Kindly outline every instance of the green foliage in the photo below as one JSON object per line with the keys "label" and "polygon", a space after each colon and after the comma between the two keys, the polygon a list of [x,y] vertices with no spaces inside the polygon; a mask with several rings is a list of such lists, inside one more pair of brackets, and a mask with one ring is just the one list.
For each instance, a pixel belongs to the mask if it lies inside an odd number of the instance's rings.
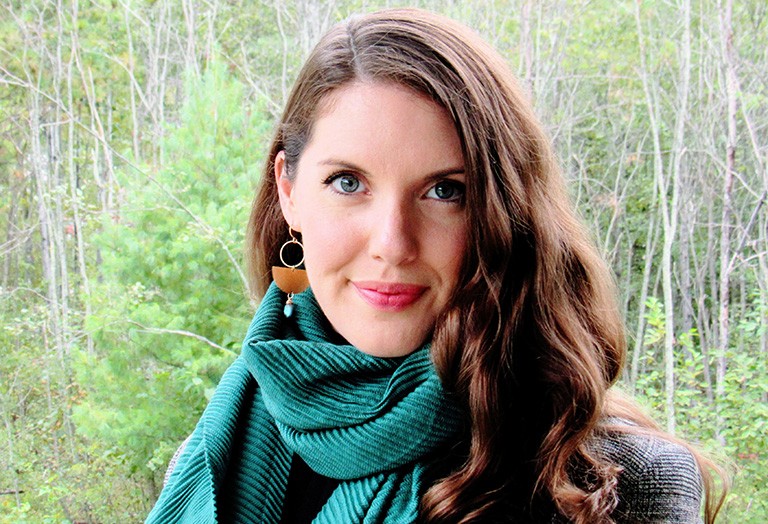
{"label": "green foliage", "polygon": [[755,295],[741,319],[735,327],[732,347],[728,355],[728,371],[726,377],[724,398],[718,398],[718,415],[726,420],[722,434],[726,443],[725,453],[735,461],[737,468],[734,491],[729,504],[729,514],[750,516],[744,522],[763,522],[768,514],[768,473],[765,459],[768,455],[768,380],[768,357],[759,346],[761,338],[767,336],[764,319],[768,317],[768,305]]}
{"label": "green foliage", "polygon": [[12,493],[0,497],[0,522],[59,522],[65,517],[58,499],[53,496],[47,482],[60,476],[60,463],[73,459],[74,452],[64,424],[69,402],[69,392],[77,394],[75,387],[70,384],[62,360],[46,335],[51,321],[50,309],[41,304],[29,306],[23,301],[31,297],[1,296],[0,304],[0,346],[3,350],[3,357],[0,361],[0,413],[4,430],[3,438],[0,442],[0,486],[12,492],[18,490],[24,492],[17,495]]}
{"label": "green foliage", "polygon": [[[681,334],[676,338],[675,387],[676,428],[680,434],[689,438],[693,437],[719,461],[727,466],[731,462],[735,467],[734,485],[725,509],[725,521],[762,523],[768,512],[768,475],[762,458],[768,456],[768,405],[765,401],[768,396],[768,362],[759,343],[766,325],[760,321],[768,313],[768,309],[758,296],[753,296],[748,311],[734,328],[732,348],[727,353],[727,365],[722,396],[718,395],[715,404],[712,391],[707,391],[704,370],[705,365],[714,368],[718,354],[705,355],[701,350],[695,329]],[[652,296],[647,302],[643,365],[648,367],[638,378],[635,388],[639,400],[653,412],[662,414],[665,406],[663,365],[655,360],[660,358],[659,344],[663,343],[666,328],[662,302]]]}
{"label": "green foliage", "polygon": [[[239,266],[243,229],[261,162],[262,143],[268,129],[262,108],[245,105],[242,86],[230,76],[222,65],[214,62],[198,81],[190,77],[179,127],[169,130],[165,141],[166,165],[141,179],[127,172],[122,185],[132,199],[123,206],[120,215],[108,218],[95,242],[102,256],[102,281],[94,294],[94,315],[87,320],[87,327],[94,335],[98,353],[79,350],[73,363],[79,383],[84,385],[88,395],[75,407],[74,418],[81,434],[97,446],[90,454],[102,458],[102,465],[122,472],[123,478],[133,478],[147,486],[145,496],[153,496],[171,453],[191,430],[216,383],[237,352],[251,312]],[[134,500],[130,505],[138,512],[124,515],[134,519],[147,508]]]}

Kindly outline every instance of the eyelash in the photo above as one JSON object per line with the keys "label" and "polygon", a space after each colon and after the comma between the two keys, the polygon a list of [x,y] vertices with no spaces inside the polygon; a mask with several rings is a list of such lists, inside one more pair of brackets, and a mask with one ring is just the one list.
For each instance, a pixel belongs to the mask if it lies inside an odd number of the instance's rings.
{"label": "eyelash", "polygon": [[465,195],[465,186],[463,183],[449,179],[444,179],[437,182],[429,189],[428,193],[431,192],[441,185],[447,185],[459,194],[454,197],[446,199],[436,198],[434,199],[440,202],[447,203],[463,204]]}
{"label": "eyelash", "polygon": [[[438,181],[430,187],[427,193],[429,193],[436,189],[440,184],[447,184],[460,194],[455,197],[447,199],[433,198],[432,199],[439,202],[451,204],[464,204],[465,185],[458,181],[450,179],[443,179]],[[363,183],[357,175],[347,172],[339,172],[331,175],[324,180],[323,184],[327,186],[332,186],[338,180],[344,178],[352,178],[356,180],[358,184],[362,185]],[[335,188],[333,188],[336,193],[340,195],[347,196],[358,193],[358,191],[348,192],[344,191],[340,191]]]}
{"label": "eyelash", "polygon": [[[323,181],[323,185],[332,186],[334,182],[340,179],[345,178],[352,178],[356,180],[359,184],[363,185],[358,176],[351,173],[345,172],[338,172],[340,173],[335,173],[330,176]],[[351,193],[337,190],[333,188],[336,193],[343,195],[351,195],[357,193],[357,191]]]}

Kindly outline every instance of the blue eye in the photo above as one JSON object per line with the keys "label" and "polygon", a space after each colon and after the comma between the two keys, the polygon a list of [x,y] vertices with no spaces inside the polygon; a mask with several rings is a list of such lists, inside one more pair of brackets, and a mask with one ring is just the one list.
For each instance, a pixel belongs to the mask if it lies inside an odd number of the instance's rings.
{"label": "blue eye", "polygon": [[427,198],[430,198],[447,202],[462,202],[464,195],[464,185],[458,182],[449,180],[443,180],[434,185],[426,194]]}
{"label": "blue eye", "polygon": [[343,174],[333,177],[328,183],[338,192],[344,194],[352,194],[360,191],[363,187],[360,181],[356,176],[347,174]]}

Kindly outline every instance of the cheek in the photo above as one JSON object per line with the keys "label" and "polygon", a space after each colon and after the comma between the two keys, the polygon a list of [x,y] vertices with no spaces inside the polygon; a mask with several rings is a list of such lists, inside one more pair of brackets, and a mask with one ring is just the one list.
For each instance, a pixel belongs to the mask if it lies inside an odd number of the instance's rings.
{"label": "cheek", "polygon": [[[310,278],[314,275],[320,275],[338,269],[355,256],[357,251],[358,237],[347,221],[342,222],[326,219],[321,220],[315,219],[307,223],[302,232],[305,255],[305,262]],[[321,282],[314,282],[313,286]]]}
{"label": "cheek", "polygon": [[441,272],[446,280],[455,285],[458,279],[467,250],[467,246],[466,231],[462,228],[458,231],[455,229],[451,230],[450,234],[440,237],[443,240],[432,244],[432,251],[435,262],[433,266]]}

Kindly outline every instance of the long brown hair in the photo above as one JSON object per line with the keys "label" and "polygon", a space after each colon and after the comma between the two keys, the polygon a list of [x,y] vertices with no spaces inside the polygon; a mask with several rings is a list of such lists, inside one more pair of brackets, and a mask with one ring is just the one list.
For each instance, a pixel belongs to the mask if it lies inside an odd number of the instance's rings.
{"label": "long brown hair", "polygon": [[[651,423],[627,402],[618,402],[607,392],[619,375],[625,355],[624,328],[616,306],[612,276],[574,212],[548,138],[503,58],[471,30],[452,20],[417,9],[397,9],[353,17],[331,29],[317,45],[298,76],[275,134],[249,221],[247,255],[253,292],[262,294],[270,282],[269,272],[288,233],[279,207],[273,170],[276,154],[285,151],[289,175],[310,139],[316,115],[331,92],[352,81],[385,81],[400,84],[428,96],[449,111],[461,140],[467,176],[466,205],[469,235],[462,277],[452,302],[435,325],[432,347],[433,359],[444,384],[463,403],[468,419],[456,464],[422,498],[422,518],[428,522],[487,521],[505,511],[513,484],[522,504],[541,499],[575,522],[611,522],[610,513],[615,508],[618,467],[590,450],[589,441],[606,415],[622,415],[649,429]],[[719,505],[708,490],[707,521],[712,521]],[[696,455],[706,479],[711,483],[708,460]]]}

